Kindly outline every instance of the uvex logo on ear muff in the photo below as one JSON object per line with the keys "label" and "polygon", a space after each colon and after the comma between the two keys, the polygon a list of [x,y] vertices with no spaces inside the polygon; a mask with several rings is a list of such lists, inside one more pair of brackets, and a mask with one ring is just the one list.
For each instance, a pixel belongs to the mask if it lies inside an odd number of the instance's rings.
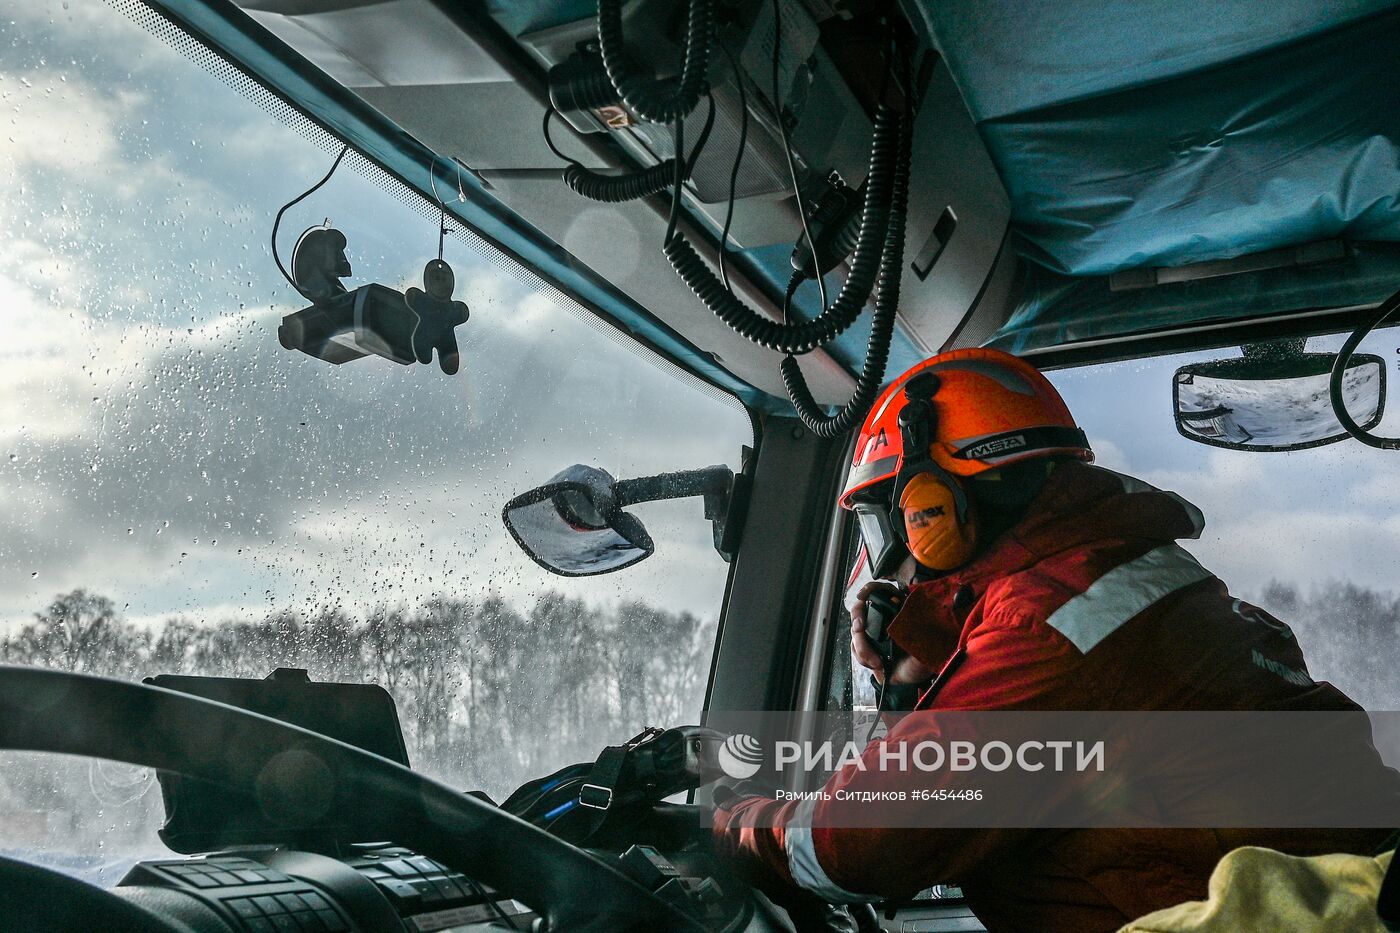
{"label": "uvex logo on ear muff", "polygon": [[905,488],[898,504],[904,515],[904,531],[909,552],[923,565],[933,570],[946,571],[962,566],[972,557],[976,546],[976,523],[969,511],[964,520],[959,519],[953,488],[927,471],[912,477]]}
{"label": "uvex logo on ear muff", "polygon": [[892,506],[900,512],[893,517],[910,553],[920,564],[937,571],[953,570],[969,561],[976,549],[977,525],[971,502],[960,481],[932,461],[930,446],[935,435],[936,413],[931,400],[940,386],[936,375],[926,373],[913,377],[905,387],[906,403],[899,416],[905,461],[897,479]]}

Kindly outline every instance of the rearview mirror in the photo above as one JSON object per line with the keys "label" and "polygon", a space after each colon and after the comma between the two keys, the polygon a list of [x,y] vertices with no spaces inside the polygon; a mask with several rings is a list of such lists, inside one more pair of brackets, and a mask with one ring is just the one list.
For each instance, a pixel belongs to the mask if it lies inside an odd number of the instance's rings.
{"label": "rearview mirror", "polygon": [[[1174,404],[1177,429],[1184,437],[1202,444],[1236,450],[1268,452],[1297,450],[1325,445],[1349,436],[1335,416],[1329,395],[1330,374],[1336,355],[1302,352],[1302,340],[1243,347],[1243,357],[1186,365],[1174,375]],[[1350,359],[1341,385],[1348,413],[1368,430],[1382,419],[1386,389],[1385,363],[1378,355],[1358,354]]]}
{"label": "rearview mirror", "polygon": [[653,542],[639,518],[624,511],[624,506],[656,500],[704,496],[704,516],[712,522],[715,547],[727,561],[735,548],[742,477],[723,466],[617,481],[604,470],[579,464],[563,469],[543,485],[514,497],[503,509],[503,521],[515,541],[530,558],[549,571],[564,576],[589,576],[622,570],[653,554]]}

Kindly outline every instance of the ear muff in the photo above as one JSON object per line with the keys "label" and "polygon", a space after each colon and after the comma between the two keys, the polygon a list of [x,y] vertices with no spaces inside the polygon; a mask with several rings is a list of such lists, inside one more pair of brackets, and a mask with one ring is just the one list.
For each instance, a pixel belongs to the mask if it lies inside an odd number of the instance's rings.
{"label": "ear muff", "polygon": [[904,487],[897,506],[902,511],[908,549],[918,562],[935,571],[951,571],[968,562],[974,554],[977,541],[977,522],[972,503],[966,503],[964,519],[959,521],[958,504],[959,497],[950,485],[929,472],[922,472],[912,476]]}

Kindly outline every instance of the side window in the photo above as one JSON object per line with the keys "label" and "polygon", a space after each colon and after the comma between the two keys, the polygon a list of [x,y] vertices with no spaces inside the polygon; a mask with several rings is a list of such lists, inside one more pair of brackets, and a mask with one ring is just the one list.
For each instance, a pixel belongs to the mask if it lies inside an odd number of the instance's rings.
{"label": "side window", "polygon": [[835,620],[830,628],[826,656],[825,688],[823,696],[823,708],[827,710],[873,710],[876,706],[876,692],[868,670],[856,663],[851,653],[851,618],[847,600],[858,583],[863,560],[861,541],[854,521],[846,521],[844,525],[842,556],[839,570],[841,585],[836,588],[835,603],[830,610]]}
{"label": "side window", "polygon": [[[1180,494],[1203,509],[1207,523],[1200,539],[1183,544],[1238,597],[1268,609],[1293,628],[1313,678],[1332,682],[1369,710],[1400,710],[1400,687],[1395,675],[1400,656],[1397,622],[1400,618],[1400,525],[1389,519],[1400,499],[1400,454],[1370,448],[1349,439],[1324,446],[1287,452],[1245,452],[1214,448],[1187,440],[1174,427],[1172,376],[1183,365],[1240,355],[1229,348],[1051,371],[1047,373],[1090,438],[1097,464]],[[825,700],[828,709],[874,708],[868,673],[849,659],[849,615],[837,608],[840,620],[831,630]],[[1400,380],[1395,329],[1370,334],[1356,352],[1380,356],[1390,367],[1390,382]],[[1308,340],[1309,352],[1336,352],[1345,335],[1332,335]],[[1393,400],[1377,433],[1398,434]],[[849,574],[855,562],[854,529],[850,529],[843,569]]]}
{"label": "side window", "polygon": [[[1206,524],[1200,540],[1183,542],[1187,549],[1227,584],[1233,594],[1272,612],[1293,628],[1313,678],[1332,682],[1369,710],[1400,710],[1400,683],[1395,676],[1400,650],[1396,627],[1400,614],[1400,527],[1392,518],[1400,493],[1400,459],[1394,451],[1374,450],[1348,438],[1326,446],[1283,452],[1245,452],[1204,446],[1180,436],[1173,421],[1172,376],[1183,365],[1240,355],[1237,349],[1216,350],[1048,372],[1088,434],[1099,464],[1180,494],[1204,510]],[[1383,358],[1393,384],[1397,378],[1397,331],[1388,328],[1371,333],[1357,350]],[[1310,338],[1308,352],[1337,352],[1345,335]],[[1397,434],[1393,394],[1379,433]]]}
{"label": "side window", "polygon": [[[37,664],[132,679],[161,672],[262,677],[275,667],[307,668],[314,679],[379,682],[396,698],[413,766],[458,786],[501,798],[520,782],[584,758],[646,727],[698,719],[729,567],[715,552],[698,501],[661,502],[637,508],[657,544],[654,556],[622,574],[582,579],[552,577],[519,551],[501,524],[503,503],[574,462],[600,466],[620,479],[725,462],[734,470],[753,433],[743,407],[622,339],[569,298],[469,231],[456,230],[444,248],[471,319],[457,331],[463,355],[457,376],[371,357],[335,366],[279,346],[278,322],[305,304],[278,274],[266,245],[276,210],[325,174],[341,144],[303,123],[295,130],[99,0],[48,4],[0,0],[0,17],[15,24],[0,55],[0,79],[11,124],[0,143],[8,196],[0,204],[8,244],[0,257],[0,655],[6,663]],[[16,755],[0,780],[0,849],[92,851],[104,839],[103,859],[158,851],[159,798],[149,774]],[[329,219],[348,236],[349,288],[374,281],[399,290],[421,285],[425,262],[437,255],[438,210],[352,153],[326,186],[289,211],[280,231],[284,263],[300,231]]]}

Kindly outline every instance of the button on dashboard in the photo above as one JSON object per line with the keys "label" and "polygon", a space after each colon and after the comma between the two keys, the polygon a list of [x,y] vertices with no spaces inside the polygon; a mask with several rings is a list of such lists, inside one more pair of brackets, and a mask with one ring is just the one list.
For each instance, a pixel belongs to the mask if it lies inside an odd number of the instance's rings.
{"label": "button on dashboard", "polygon": [[299,929],[308,933],[323,933],[325,928],[316,916],[314,912],[305,911],[296,913],[291,915],[297,924]]}
{"label": "button on dashboard", "polygon": [[400,859],[386,861],[381,863],[381,867],[387,870],[394,875],[403,878],[413,878],[418,876],[419,872],[405,860]]}
{"label": "button on dashboard", "polygon": [[264,914],[273,914],[280,913],[282,909],[276,898],[269,895],[253,897],[252,899],[257,906]]}
{"label": "button on dashboard", "polygon": [[331,933],[344,933],[348,928],[343,920],[334,911],[328,910],[317,910],[315,913],[318,919],[325,925],[325,929]]}
{"label": "button on dashboard", "polygon": [[330,905],[322,895],[316,892],[308,892],[301,893],[300,897],[307,905],[311,910],[330,910]]}
{"label": "button on dashboard", "polygon": [[397,878],[377,878],[376,882],[384,892],[390,895],[391,899],[402,902],[417,902],[420,898],[420,894],[416,888],[408,882]]}

